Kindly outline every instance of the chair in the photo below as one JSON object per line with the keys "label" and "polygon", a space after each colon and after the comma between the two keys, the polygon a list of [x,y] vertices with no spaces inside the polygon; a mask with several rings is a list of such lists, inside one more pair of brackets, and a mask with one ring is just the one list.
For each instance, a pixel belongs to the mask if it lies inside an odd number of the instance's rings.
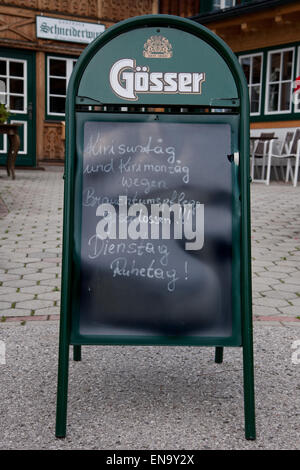
{"label": "chair", "polygon": [[[289,182],[288,181],[290,175],[292,179],[294,188],[297,184],[299,164],[300,145],[300,128],[295,131],[288,131],[283,142],[278,142],[277,149],[275,147],[275,141],[273,138],[270,142],[268,153],[267,175],[266,180],[266,184],[269,185],[270,181],[271,168],[272,164],[272,158],[279,159],[287,159],[287,166],[285,182]],[[295,164],[295,172],[293,173],[291,162],[292,157],[296,159]]]}
{"label": "chair", "polygon": [[[293,141],[291,145],[289,159],[288,158],[287,169],[287,173],[286,180],[287,182],[290,175],[293,182],[293,186],[296,187],[297,185],[299,168],[300,150],[300,129],[298,128],[295,133]],[[294,157],[295,159],[295,163],[294,174],[292,168],[291,161]]]}
{"label": "chair", "polygon": [[[261,133],[254,142],[251,154],[251,178],[253,182],[265,182],[265,174],[266,160],[268,153],[270,145],[271,138],[275,136],[275,132],[268,133]],[[262,159],[261,179],[254,179],[255,174],[256,158]]]}

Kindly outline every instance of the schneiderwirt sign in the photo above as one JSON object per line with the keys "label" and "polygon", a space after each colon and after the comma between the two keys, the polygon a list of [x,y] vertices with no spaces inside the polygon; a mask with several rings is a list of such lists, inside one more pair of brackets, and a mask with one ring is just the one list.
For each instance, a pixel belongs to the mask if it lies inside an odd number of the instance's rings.
{"label": "schneiderwirt sign", "polygon": [[36,34],[38,38],[62,41],[82,43],[90,43],[105,30],[105,26],[101,24],[81,22],[42,16],[36,16]]}

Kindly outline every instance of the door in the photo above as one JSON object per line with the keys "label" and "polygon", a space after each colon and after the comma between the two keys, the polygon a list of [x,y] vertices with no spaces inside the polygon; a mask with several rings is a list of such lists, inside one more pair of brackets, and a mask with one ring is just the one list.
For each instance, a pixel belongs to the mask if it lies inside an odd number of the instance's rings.
{"label": "door", "polygon": [[[20,147],[16,161],[16,166],[35,166],[36,159],[35,136],[35,108],[34,104],[35,94],[35,68],[34,53],[17,51],[11,49],[0,49],[0,102],[5,103],[11,114],[7,122],[21,124],[19,129],[20,141]],[[5,164],[6,162],[8,147],[8,140],[6,135],[0,135],[0,164]]]}

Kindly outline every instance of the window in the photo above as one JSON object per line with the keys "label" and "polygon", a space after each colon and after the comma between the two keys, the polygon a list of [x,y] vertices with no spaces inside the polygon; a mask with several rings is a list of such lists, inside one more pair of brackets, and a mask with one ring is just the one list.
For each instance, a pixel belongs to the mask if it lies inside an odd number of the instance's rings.
{"label": "window", "polygon": [[47,66],[47,115],[64,116],[65,114],[65,103],[66,99],[67,87],[72,71],[76,62],[76,59],[68,58],[48,57]]}
{"label": "window", "polygon": [[279,50],[271,51],[268,54],[266,90],[265,114],[273,114],[288,113],[292,111],[291,108],[292,102],[291,98],[293,74],[294,48],[292,48]]}
{"label": "window", "polygon": [[262,77],[262,71],[263,53],[258,53],[260,54],[255,54],[240,56],[239,59],[247,80],[249,90],[250,110],[250,115],[259,115],[261,107],[261,99]]}
{"label": "window", "polygon": [[294,103],[294,111],[296,112],[300,112],[300,94],[299,85],[300,77],[299,79],[300,73],[300,47],[298,47],[297,61],[296,72],[296,76],[297,82],[298,83],[294,82],[294,86],[297,90],[297,95],[295,96]]}
{"label": "window", "polygon": [[0,103],[6,104],[9,110],[14,113],[27,113],[27,96],[26,89],[27,91],[26,76],[27,76],[26,69],[26,61],[22,60],[12,59],[0,57]]}
{"label": "window", "polygon": [[213,0],[213,10],[216,10],[223,9],[235,6],[236,2],[235,0]]}

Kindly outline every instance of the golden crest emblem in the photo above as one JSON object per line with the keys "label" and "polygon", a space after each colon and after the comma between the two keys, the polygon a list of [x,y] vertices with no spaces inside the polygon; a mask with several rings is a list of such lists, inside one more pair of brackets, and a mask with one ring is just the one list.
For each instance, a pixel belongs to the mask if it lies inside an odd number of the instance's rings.
{"label": "golden crest emblem", "polygon": [[164,37],[160,35],[156,36],[151,36],[144,45],[144,49],[143,53],[144,57],[149,58],[171,58],[173,54],[171,45],[167,38]]}

